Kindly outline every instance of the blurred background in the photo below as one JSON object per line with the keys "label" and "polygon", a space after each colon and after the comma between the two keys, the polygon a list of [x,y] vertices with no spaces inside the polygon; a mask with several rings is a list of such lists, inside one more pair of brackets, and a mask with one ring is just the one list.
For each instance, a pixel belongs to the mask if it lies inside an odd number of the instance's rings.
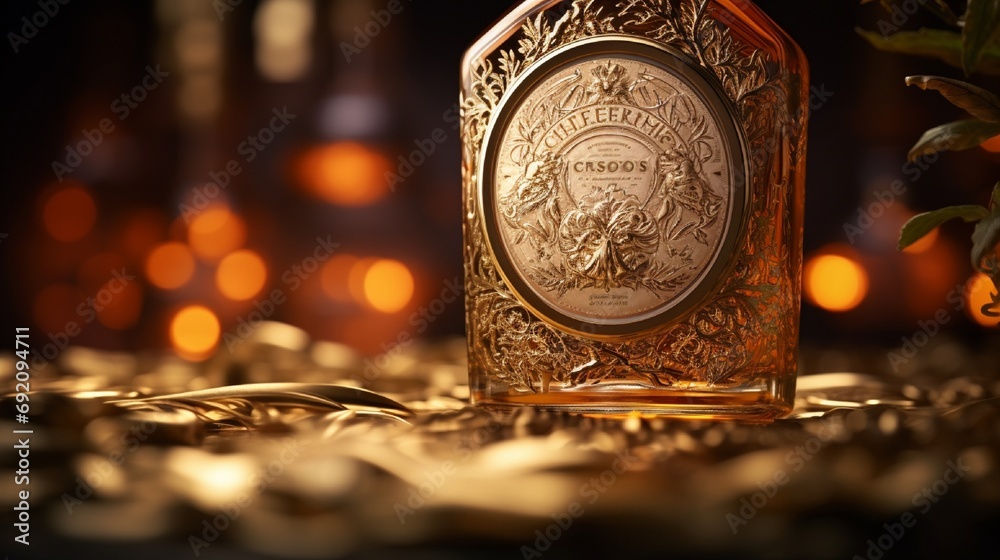
{"label": "blurred background", "polygon": [[[0,255],[3,264],[1,310],[8,323],[36,328],[34,346],[50,361],[66,343],[116,351],[169,349],[188,359],[205,360],[265,319],[298,325],[314,338],[346,343],[370,355],[388,351],[403,333],[416,338],[462,334],[464,315],[461,303],[444,304],[462,282],[461,191],[457,116],[460,55],[512,2],[402,1],[402,10],[383,23],[370,14],[387,6],[382,0],[196,0],[52,2],[47,15],[36,0],[3,2],[5,90]],[[757,1],[802,46],[810,60],[814,111],[810,120],[803,341],[814,347],[848,347],[859,342],[897,348],[932,321],[973,347],[985,344],[995,325],[977,311],[988,297],[988,283],[975,276],[969,263],[969,228],[955,223],[902,254],[895,249],[899,228],[914,213],[950,204],[984,204],[1000,174],[1000,140],[968,152],[947,154],[925,168],[904,166],[907,150],[926,129],[960,117],[960,112],[935,94],[904,87],[904,76],[923,73],[959,77],[958,70],[933,61],[879,53],[857,36],[855,26],[876,30],[886,12],[855,0]],[[884,198],[896,180],[906,187],[903,196]],[[905,27],[938,23],[919,14]],[[979,79],[978,83],[997,91],[999,82]]]}

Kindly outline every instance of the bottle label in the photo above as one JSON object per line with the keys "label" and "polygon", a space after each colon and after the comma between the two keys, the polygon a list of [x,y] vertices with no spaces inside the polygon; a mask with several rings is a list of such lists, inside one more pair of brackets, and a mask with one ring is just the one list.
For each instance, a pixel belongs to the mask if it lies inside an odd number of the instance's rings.
{"label": "bottle label", "polygon": [[748,196],[745,144],[739,119],[716,79],[678,52],[638,39],[603,36],[559,49],[537,63],[509,88],[487,133],[485,156],[482,160],[480,202],[487,241],[503,276],[519,299],[543,319],[569,331],[594,335],[638,334],[679,320],[717,290],[741,242]]}

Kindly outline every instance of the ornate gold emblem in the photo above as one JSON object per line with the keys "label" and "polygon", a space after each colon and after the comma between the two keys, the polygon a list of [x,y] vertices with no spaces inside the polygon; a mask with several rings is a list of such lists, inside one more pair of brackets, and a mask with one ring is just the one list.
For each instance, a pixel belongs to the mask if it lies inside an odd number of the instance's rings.
{"label": "ornate gold emblem", "polygon": [[694,306],[707,292],[698,285],[714,288],[729,262],[719,254],[733,249],[740,229],[746,196],[743,146],[736,126],[725,126],[731,110],[722,93],[714,92],[706,79],[679,58],[673,69],[658,61],[669,54],[642,41],[607,38],[555,52],[531,72],[541,77],[526,76],[508,95],[495,117],[483,173],[483,217],[488,237],[509,282],[522,298],[538,300],[533,309],[559,326],[579,332],[581,325],[593,334],[603,334],[604,325],[613,325],[615,335],[659,326]]}

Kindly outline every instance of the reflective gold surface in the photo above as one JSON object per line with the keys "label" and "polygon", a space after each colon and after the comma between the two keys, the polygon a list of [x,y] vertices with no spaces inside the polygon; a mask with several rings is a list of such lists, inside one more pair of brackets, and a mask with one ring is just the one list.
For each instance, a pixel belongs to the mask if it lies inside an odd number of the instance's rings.
{"label": "reflective gold surface", "polygon": [[[239,356],[222,355],[200,365],[158,355],[118,355],[73,349],[32,383],[31,492],[33,534],[42,535],[23,558],[66,557],[81,550],[102,550],[111,558],[233,555],[257,558],[379,558],[406,552],[485,557],[523,557],[522,546],[536,547],[537,534],[572,509],[584,512],[551,543],[551,557],[578,557],[601,546],[640,557],[685,551],[692,557],[719,556],[764,557],[761,550],[797,540],[804,531],[821,540],[766,557],[797,559],[864,556],[865,545],[906,512],[918,517],[920,528],[895,545],[916,559],[930,542],[958,538],[974,550],[990,538],[977,529],[1000,511],[1000,393],[998,344],[976,353],[946,338],[936,340],[926,356],[952,355],[948,365],[924,358],[906,379],[886,374],[833,373],[803,376],[792,414],[767,426],[705,420],[680,421],[636,414],[614,418],[520,407],[501,415],[470,406],[462,340],[416,345],[384,359],[382,373],[359,386],[365,359],[344,346],[304,339],[293,327],[269,323]],[[842,356],[878,372],[885,368],[884,351],[856,347]],[[803,368],[810,372],[834,351],[805,349]],[[941,486],[950,463],[964,469],[959,481]],[[13,476],[12,453],[2,455],[4,476]],[[3,379],[12,379],[11,361],[3,359]],[[8,413],[15,403],[5,396],[0,407]],[[916,498],[927,487],[936,501]]]}

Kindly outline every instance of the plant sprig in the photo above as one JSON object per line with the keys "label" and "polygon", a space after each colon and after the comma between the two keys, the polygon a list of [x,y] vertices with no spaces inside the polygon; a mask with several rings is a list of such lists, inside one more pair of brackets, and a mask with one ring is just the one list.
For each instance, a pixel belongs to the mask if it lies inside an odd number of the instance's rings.
{"label": "plant sprig", "polygon": [[[918,31],[898,31],[889,35],[881,22],[879,33],[858,29],[859,34],[877,48],[887,51],[935,58],[962,69],[967,76],[977,72],[1000,75],[1000,0],[968,0],[964,14],[958,18],[945,0],[936,0],[920,4],[958,30],[922,29]],[[907,157],[911,160],[941,152],[965,150],[977,147],[1000,134],[1000,96],[970,83],[945,77],[922,75],[905,78],[907,85],[938,92],[951,103],[967,112],[973,118],[944,124],[927,131],[910,151]],[[989,317],[1000,319],[1000,184],[996,183],[988,206],[974,205],[953,206],[917,215],[903,226],[899,242],[899,250],[907,248],[946,222],[958,219],[975,224],[972,240],[971,262],[974,268],[990,277],[997,291],[991,294],[991,302],[981,309]],[[879,0],[887,12],[894,9],[892,0]],[[875,0],[862,0],[863,5]]]}

